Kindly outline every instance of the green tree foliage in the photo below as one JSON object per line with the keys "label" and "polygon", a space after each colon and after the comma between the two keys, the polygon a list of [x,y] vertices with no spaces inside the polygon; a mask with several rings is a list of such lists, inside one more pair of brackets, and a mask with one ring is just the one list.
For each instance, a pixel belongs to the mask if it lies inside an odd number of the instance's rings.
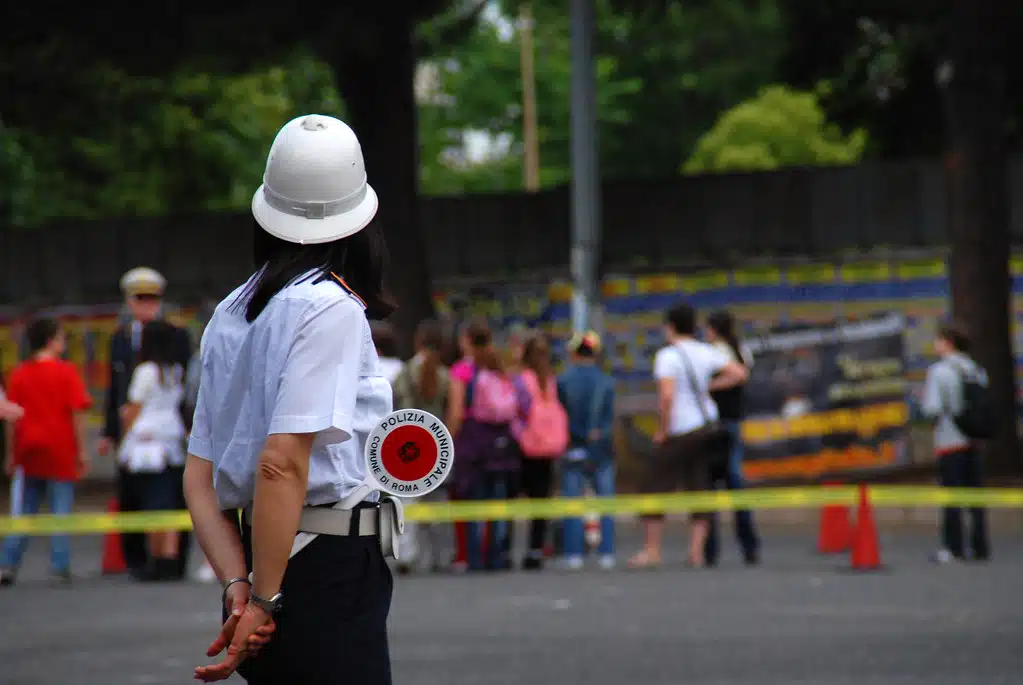
{"label": "green tree foliage", "polygon": [[784,26],[775,0],[675,0],[656,3],[623,2],[616,0],[615,5],[634,5],[637,9],[625,10],[613,22],[610,17],[597,20],[602,24],[598,37],[598,48],[618,57],[622,74],[642,81],[642,89],[630,100],[630,121],[614,130],[612,142],[603,136],[601,145],[615,145],[602,159],[604,173],[610,177],[661,176],[676,172],[678,161],[689,156],[699,137],[713,125],[721,112],[755,95],[760,88],[778,81],[778,63],[784,47]]}
{"label": "green tree foliage", "polygon": [[[76,102],[72,112],[83,119],[59,137],[41,130],[6,131],[2,137],[4,174],[8,212],[17,223],[35,223],[62,216],[93,218],[130,215],[163,215],[181,212],[240,209],[246,206],[262,175],[262,162],[273,136],[283,122],[305,111],[339,114],[342,106],[328,68],[307,56],[296,56],[277,66],[235,76],[215,76],[208,73],[183,71],[160,77],[134,77],[112,67],[97,68],[82,74],[79,94],[86,100]],[[101,112],[103,116],[87,116],[89,112]]]}
{"label": "green tree foliage", "polygon": [[836,125],[829,123],[816,94],[796,91],[784,86],[771,86],[764,89],[754,98],[738,105],[724,113],[710,131],[701,137],[692,155],[682,167],[686,173],[772,170],[790,166],[816,166],[853,164],[859,160],[867,144],[867,133],[859,128],[846,137]]}
{"label": "green tree foliage", "polygon": [[[676,172],[679,159],[688,155],[699,136],[712,125],[719,112],[755,94],[759,88],[773,82],[784,30],[774,0],[707,0],[693,3],[669,2],[631,6],[609,0],[597,0],[597,113],[602,175],[606,178],[668,175]],[[481,180],[492,189],[521,188],[522,96],[519,37],[508,34],[508,27],[517,15],[519,2],[499,2],[505,25],[482,21],[466,42],[434,55],[439,69],[439,90],[449,97],[421,106],[421,131],[424,141],[433,122],[450,136],[471,128],[510,138],[512,154],[519,162],[517,174],[507,159],[480,165],[445,175],[444,192],[465,192]],[[537,110],[542,185],[565,183],[570,177],[570,26],[567,3],[557,0],[541,0],[530,3],[535,22],[534,32]],[[439,190],[435,184],[424,167],[424,190]]]}

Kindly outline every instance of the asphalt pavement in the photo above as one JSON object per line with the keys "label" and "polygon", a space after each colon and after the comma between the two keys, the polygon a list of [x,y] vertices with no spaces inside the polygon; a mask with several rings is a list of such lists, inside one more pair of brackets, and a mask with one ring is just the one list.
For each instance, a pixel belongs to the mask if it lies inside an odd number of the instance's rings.
{"label": "asphalt pavement", "polygon": [[[988,564],[932,566],[927,559],[934,543],[932,531],[918,529],[884,533],[882,539],[883,571],[852,573],[845,558],[816,556],[811,533],[779,530],[765,536],[764,564],[758,568],[744,568],[729,545],[721,568],[711,571],[686,570],[681,563],[682,534],[677,527],[666,540],[673,554],[664,570],[507,573],[466,576],[432,575],[397,577],[390,626],[395,685],[677,685],[871,685],[972,685],[1019,684],[1023,675],[1023,536],[1016,530],[1001,532],[994,540],[994,559]],[[46,580],[46,541],[35,540],[18,586],[0,591],[0,683],[14,685],[124,685],[189,683],[194,665],[206,662],[203,650],[219,628],[218,587],[193,583],[143,587],[123,577],[98,577],[99,543],[96,538],[76,538],[73,553],[79,576],[71,587],[55,587]],[[633,551],[638,543],[636,527],[626,527],[622,551]]]}

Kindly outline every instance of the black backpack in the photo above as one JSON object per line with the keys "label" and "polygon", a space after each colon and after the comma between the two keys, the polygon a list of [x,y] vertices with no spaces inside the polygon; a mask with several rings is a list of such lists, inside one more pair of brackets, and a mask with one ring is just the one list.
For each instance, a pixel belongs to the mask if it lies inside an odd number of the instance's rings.
{"label": "black backpack", "polygon": [[952,417],[955,425],[967,438],[976,440],[990,438],[994,432],[995,420],[989,390],[982,380],[979,374],[974,374],[965,369],[956,367],[961,380],[963,405],[961,411],[956,415]]}

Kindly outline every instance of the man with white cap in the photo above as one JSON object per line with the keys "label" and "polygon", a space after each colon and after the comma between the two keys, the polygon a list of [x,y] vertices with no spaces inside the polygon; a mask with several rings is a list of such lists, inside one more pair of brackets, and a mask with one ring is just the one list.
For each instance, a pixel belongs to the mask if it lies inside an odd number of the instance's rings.
{"label": "man with white cap", "polygon": [[[131,321],[117,329],[111,339],[109,356],[110,379],[105,410],[105,425],[99,447],[100,455],[110,454],[123,437],[121,417],[121,408],[127,404],[130,381],[141,349],[143,328],[148,323],[161,317],[162,300],[166,287],[166,279],[154,269],[147,267],[137,267],[124,274],[120,282]],[[121,534],[122,545],[126,564],[135,577],[144,577],[148,559],[144,533]],[[118,468],[118,495],[120,511],[136,511],[141,508],[140,495],[136,477],[124,468]],[[179,329],[179,362],[185,368],[191,355],[191,344],[187,330]],[[188,536],[184,533],[180,545],[179,574],[183,578],[187,565]]]}
{"label": "man with white cap", "polygon": [[[390,685],[391,677],[386,625],[393,584],[380,541],[380,503],[359,487],[366,475],[362,454],[371,429],[392,410],[392,392],[374,347],[368,320],[385,318],[394,308],[383,287],[386,246],[378,227],[371,223],[379,201],[367,181],[361,148],[353,131],[339,119],[309,114],[284,125],[271,147],[263,180],[252,201],[255,273],[217,306],[200,343],[201,375],[185,473],[185,493],[197,537],[224,588],[224,627],[207,654],[228,653],[222,663],[196,668],[195,677],[206,682],[228,678],[236,669],[251,683]],[[328,523],[307,533],[310,519]]]}

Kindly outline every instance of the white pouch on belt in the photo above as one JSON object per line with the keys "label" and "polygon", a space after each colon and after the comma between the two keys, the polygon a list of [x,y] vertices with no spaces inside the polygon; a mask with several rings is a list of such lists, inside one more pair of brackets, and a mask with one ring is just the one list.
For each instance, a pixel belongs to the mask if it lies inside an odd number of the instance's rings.
{"label": "white pouch on belt", "polygon": [[379,534],[383,556],[399,559],[399,538],[404,532],[404,516],[403,505],[400,499],[390,495],[382,495],[380,502],[379,515],[380,519]]}

